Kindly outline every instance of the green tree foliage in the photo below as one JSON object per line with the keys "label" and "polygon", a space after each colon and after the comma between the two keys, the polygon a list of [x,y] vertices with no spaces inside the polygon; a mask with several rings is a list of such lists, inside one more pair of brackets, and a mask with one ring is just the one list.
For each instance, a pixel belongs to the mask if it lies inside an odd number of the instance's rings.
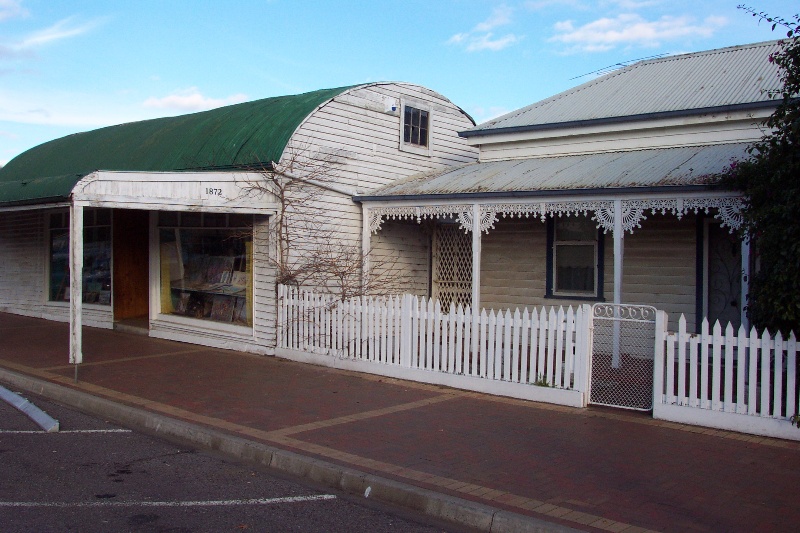
{"label": "green tree foliage", "polygon": [[743,232],[754,243],[759,267],[750,280],[748,311],[751,321],[758,327],[788,333],[791,329],[800,335],[800,97],[800,15],[789,21],[743,6],[738,6],[763,21],[772,24],[772,29],[786,30],[786,38],[781,43],[781,50],[768,59],[779,68],[783,88],[770,96],[779,97],[779,106],[765,122],[766,132],[762,139],[749,147],[750,157],[746,160],[732,164],[723,177],[723,183],[742,191],[746,197]]}

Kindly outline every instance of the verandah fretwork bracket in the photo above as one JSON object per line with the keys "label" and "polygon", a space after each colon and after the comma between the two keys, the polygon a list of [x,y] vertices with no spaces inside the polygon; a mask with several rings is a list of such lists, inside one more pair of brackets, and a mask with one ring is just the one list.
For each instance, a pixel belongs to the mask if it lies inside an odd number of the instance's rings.
{"label": "verandah fretwork bracket", "polygon": [[[666,198],[621,200],[623,232],[633,233],[634,228],[641,228],[641,222],[647,218],[645,212],[666,214],[670,213],[680,219],[688,212],[711,214],[711,208],[716,210],[714,216],[732,232],[741,227],[743,199],[739,197],[708,197],[704,198]],[[603,231],[613,233],[615,220],[614,200],[580,201],[480,204],[480,230],[485,233],[494,228],[500,216],[523,218],[537,217],[544,221],[547,217],[580,215],[588,216],[592,212],[592,218]],[[376,233],[381,229],[384,219],[414,219],[418,222],[430,218],[455,218],[466,233],[472,231],[472,205],[453,205],[403,206],[382,206],[369,209],[369,228],[371,233]]]}

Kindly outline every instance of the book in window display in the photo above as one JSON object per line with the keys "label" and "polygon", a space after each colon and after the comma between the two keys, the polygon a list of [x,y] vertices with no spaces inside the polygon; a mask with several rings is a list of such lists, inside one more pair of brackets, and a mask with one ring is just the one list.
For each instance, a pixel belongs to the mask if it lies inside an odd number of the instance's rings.
{"label": "book in window display", "polygon": [[215,256],[209,258],[205,281],[211,284],[226,283],[230,283],[234,258],[226,256]]}
{"label": "book in window display", "polygon": [[227,322],[231,322],[233,318],[235,302],[233,297],[220,295],[213,296],[213,302],[210,315],[212,320]]}
{"label": "book in window display", "polygon": [[233,321],[238,324],[247,325],[247,315],[246,298],[236,298],[236,302],[234,308]]}

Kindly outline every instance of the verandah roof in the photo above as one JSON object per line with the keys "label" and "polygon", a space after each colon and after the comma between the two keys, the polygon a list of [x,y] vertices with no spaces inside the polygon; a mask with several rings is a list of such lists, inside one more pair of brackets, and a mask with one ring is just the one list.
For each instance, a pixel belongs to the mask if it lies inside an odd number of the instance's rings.
{"label": "verandah roof", "polygon": [[735,159],[747,158],[747,143],[728,144],[613,152],[473,163],[454,168],[448,168],[412,176],[355,199],[362,201],[389,201],[393,200],[530,196],[547,194],[637,188],[645,189],[677,186],[690,187],[714,185],[714,176],[722,171]]}
{"label": "verandah roof", "polygon": [[117,125],[55,139],[24,152],[0,169],[0,206],[49,202],[66,199],[75,184],[84,176],[97,170],[151,171],[218,170],[246,168],[279,160],[293,133],[308,115],[325,102],[351,88],[344,87],[314,91],[297,95],[268,98],[191,114]]}

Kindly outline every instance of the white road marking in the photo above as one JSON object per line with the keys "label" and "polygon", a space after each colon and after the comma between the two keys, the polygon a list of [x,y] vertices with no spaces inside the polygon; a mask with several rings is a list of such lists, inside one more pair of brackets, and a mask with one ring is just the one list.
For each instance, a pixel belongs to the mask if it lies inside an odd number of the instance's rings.
{"label": "white road marking", "polygon": [[[123,429],[96,429],[92,430],[73,430],[59,431],[58,434],[81,433],[129,433],[133,430]],[[49,434],[43,431],[26,430],[0,430],[0,434]]]}
{"label": "white road marking", "polygon": [[214,506],[261,505],[310,502],[335,499],[336,495],[324,494],[322,495],[250,499],[228,500],[188,501],[179,502],[161,501],[107,501],[85,502],[0,502],[0,507],[18,507],[32,508],[39,507],[60,508],[83,507],[179,507]]}

